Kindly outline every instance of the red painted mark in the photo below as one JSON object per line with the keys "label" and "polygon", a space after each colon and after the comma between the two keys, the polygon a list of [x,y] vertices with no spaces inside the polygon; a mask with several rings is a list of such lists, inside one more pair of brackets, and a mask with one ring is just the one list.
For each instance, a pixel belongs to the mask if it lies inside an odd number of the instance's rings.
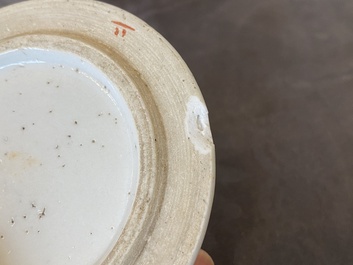
{"label": "red painted mark", "polygon": [[114,34],[117,36],[119,35],[119,30],[118,26],[115,30]]}
{"label": "red painted mark", "polygon": [[[123,28],[122,31],[122,37],[125,37],[126,33],[127,35],[127,30],[130,30],[135,31],[135,29],[121,22],[117,21],[112,21],[112,23],[117,24],[115,25],[119,26]],[[120,31],[119,27],[116,27],[114,34],[117,36],[119,35]]]}

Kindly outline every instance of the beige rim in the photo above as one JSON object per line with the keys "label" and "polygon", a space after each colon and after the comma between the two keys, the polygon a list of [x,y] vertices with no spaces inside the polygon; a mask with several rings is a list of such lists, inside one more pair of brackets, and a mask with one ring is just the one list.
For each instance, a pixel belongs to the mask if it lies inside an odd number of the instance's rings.
{"label": "beige rim", "polygon": [[134,205],[124,230],[110,254],[103,260],[101,264],[192,264],[200,247],[208,222],[213,196],[215,171],[214,162],[214,149],[207,116],[207,111],[200,91],[191,73],[178,54],[165,39],[145,23],[123,10],[100,2],[81,0],[70,1],[64,0],[37,0],[22,3],[2,9],[0,13],[0,52],[26,47],[61,50],[77,54],[92,62],[107,75],[120,91],[131,110],[138,132],[140,147],[140,180]]}

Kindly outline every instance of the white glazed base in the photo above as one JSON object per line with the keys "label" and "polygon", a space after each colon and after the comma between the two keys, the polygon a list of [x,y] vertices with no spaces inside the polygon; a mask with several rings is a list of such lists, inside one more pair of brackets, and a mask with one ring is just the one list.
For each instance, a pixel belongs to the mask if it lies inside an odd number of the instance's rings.
{"label": "white glazed base", "polygon": [[128,111],[126,104],[108,79],[88,62],[72,54],[34,49],[21,49],[0,55],[0,142],[0,250],[1,264],[82,264],[94,264],[106,257],[120,235],[131,211],[134,196],[136,192],[138,165],[136,132],[134,129],[131,115]]}

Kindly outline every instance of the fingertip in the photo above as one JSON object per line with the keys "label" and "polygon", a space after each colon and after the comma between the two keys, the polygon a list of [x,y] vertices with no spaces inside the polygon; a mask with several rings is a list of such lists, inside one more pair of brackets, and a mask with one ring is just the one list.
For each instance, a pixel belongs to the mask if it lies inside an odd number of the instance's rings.
{"label": "fingertip", "polygon": [[203,250],[200,250],[200,251],[196,260],[195,265],[214,265],[214,263],[212,259],[208,253]]}

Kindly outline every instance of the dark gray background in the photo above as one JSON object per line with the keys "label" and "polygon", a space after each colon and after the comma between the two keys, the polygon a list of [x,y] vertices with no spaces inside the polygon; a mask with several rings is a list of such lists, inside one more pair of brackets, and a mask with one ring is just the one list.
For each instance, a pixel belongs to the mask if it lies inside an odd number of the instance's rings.
{"label": "dark gray background", "polygon": [[[209,227],[203,247],[212,255],[217,265],[235,264],[239,265],[318,264],[322,265],[353,264],[353,1],[349,0],[185,0],[131,0],[127,1],[109,0],[108,2],[127,10],[146,21],[169,40],[185,60],[196,77],[208,105],[217,155],[217,185],[214,205]],[[0,0],[0,5],[16,2],[11,0]]]}

